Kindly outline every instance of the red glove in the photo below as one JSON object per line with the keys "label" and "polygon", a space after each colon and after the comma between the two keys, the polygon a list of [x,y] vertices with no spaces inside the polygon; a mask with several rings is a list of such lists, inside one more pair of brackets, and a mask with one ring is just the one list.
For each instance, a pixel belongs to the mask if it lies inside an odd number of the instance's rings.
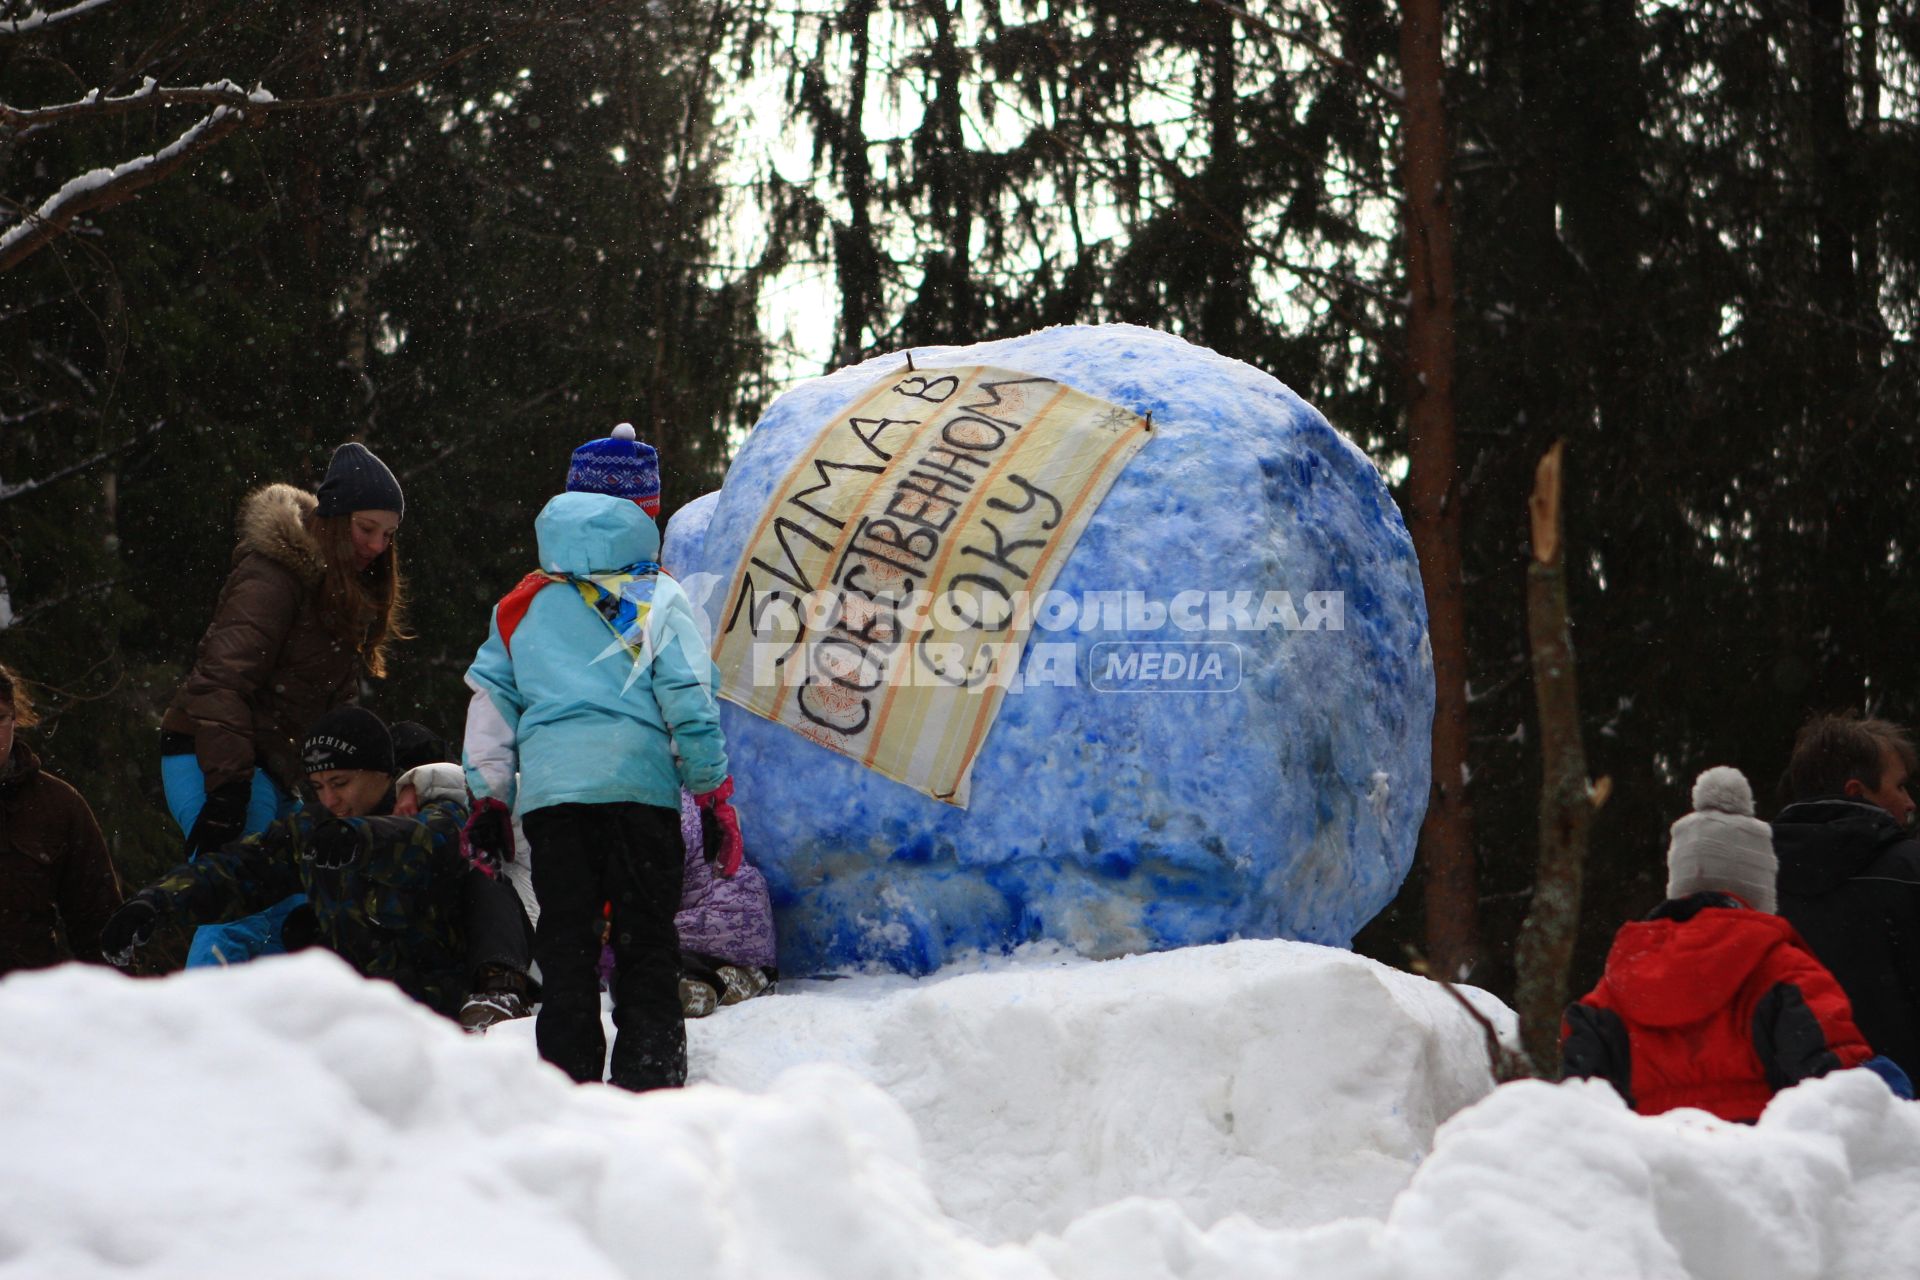
{"label": "red glove", "polygon": [[701,818],[703,851],[708,861],[713,862],[719,875],[724,878],[733,878],[739,870],[743,859],[744,847],[736,811],[729,802],[733,789],[733,779],[729,776],[716,788],[693,796]]}

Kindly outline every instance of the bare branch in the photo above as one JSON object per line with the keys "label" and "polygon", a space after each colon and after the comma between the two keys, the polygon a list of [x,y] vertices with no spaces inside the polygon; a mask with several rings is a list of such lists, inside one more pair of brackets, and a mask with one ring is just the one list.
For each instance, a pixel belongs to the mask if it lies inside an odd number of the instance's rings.
{"label": "bare branch", "polygon": [[[33,619],[64,604],[71,599],[95,597],[103,588],[114,586],[120,579],[116,576],[70,587],[58,595],[40,600],[16,613],[0,614],[0,629],[23,628],[29,625]],[[40,683],[41,691],[64,692],[49,690],[45,683]],[[46,714],[43,719],[54,719],[53,714]],[[85,702],[98,699],[80,699]],[[103,659],[95,668],[107,661]]]}
{"label": "bare branch", "polygon": [[79,0],[79,2],[61,10],[31,13],[23,17],[0,19],[0,38],[23,38],[41,34],[50,29],[114,4],[118,0]]}
{"label": "bare branch", "polygon": [[0,427],[10,427],[19,425],[48,414],[72,411],[84,417],[98,417],[97,410],[65,400],[54,400],[29,407],[17,413],[0,413]]}
{"label": "bare branch", "polygon": [[163,419],[153,423],[130,439],[77,461],[46,476],[11,484],[0,481],[0,502],[5,502],[46,487],[59,481],[81,473],[140,444],[163,428],[165,424]]}
{"label": "bare branch", "polygon": [[1524,1049],[1517,1051],[1503,1044],[1491,1019],[1459,990],[1455,984],[1433,970],[1426,960],[1416,949],[1408,947],[1410,967],[1414,973],[1436,982],[1466,1013],[1481,1029],[1491,1074],[1497,1084],[1538,1077],[1539,1073]]}
{"label": "bare branch", "polygon": [[1279,27],[1226,0],[1201,0],[1209,5],[1260,31],[1304,48],[1323,63],[1347,74],[1366,86],[1381,97],[1397,106],[1404,106],[1405,98],[1401,90],[1377,79],[1357,63],[1327,48],[1299,30]]}
{"label": "bare branch", "polygon": [[467,447],[466,442],[460,441],[442,447],[432,454],[400,473],[398,479],[404,484],[410,483],[418,476],[436,467],[448,458]]}
{"label": "bare branch", "polygon": [[38,109],[16,108],[0,103],[0,126],[34,130],[78,118],[97,119],[155,107],[186,104],[220,104],[256,114],[317,110],[375,102],[412,91],[443,71],[493,44],[492,37],[467,44],[407,78],[389,84],[314,98],[281,100],[262,88],[247,92],[229,80],[196,87],[167,88],[149,80],[138,90],[118,97],[99,97],[97,90],[76,101]]}

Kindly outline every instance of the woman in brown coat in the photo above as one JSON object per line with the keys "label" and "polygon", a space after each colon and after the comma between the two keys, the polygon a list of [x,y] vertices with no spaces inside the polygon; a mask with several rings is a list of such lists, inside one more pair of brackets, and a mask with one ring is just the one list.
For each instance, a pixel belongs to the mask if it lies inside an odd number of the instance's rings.
{"label": "woman in brown coat", "polygon": [[[0,977],[15,970],[47,967],[64,959],[68,951],[77,959],[100,963],[99,936],[103,924],[122,901],[121,887],[96,820],[86,801],[71,785],[41,770],[35,754],[14,736],[16,727],[30,727],[37,721],[25,687],[10,669],[0,664]],[[67,946],[63,952],[58,935],[63,928]]]}
{"label": "woman in brown coat", "polygon": [[[393,540],[405,509],[401,488],[389,469],[361,444],[347,443],[336,449],[317,495],[280,483],[249,493],[240,509],[232,567],[193,667],[163,718],[162,774],[169,807],[187,838],[187,859],[262,829],[291,808],[295,785],[305,776],[295,746],[320,715],[354,698],[362,675],[385,676],[387,644],[401,635],[403,584]],[[197,930],[188,965],[232,963],[281,950],[280,923],[303,900],[296,896],[255,917]]]}

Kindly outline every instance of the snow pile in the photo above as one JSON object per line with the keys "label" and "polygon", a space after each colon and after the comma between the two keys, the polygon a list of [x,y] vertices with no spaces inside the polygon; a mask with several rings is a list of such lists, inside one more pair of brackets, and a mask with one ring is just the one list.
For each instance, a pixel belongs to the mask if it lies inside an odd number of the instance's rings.
{"label": "snow pile", "polygon": [[[783,971],[802,975],[874,967],[929,974],[959,953],[1050,940],[1099,958],[1242,938],[1291,938],[1342,946],[1392,898],[1409,867],[1429,788],[1433,678],[1418,564],[1402,518],[1372,462],[1272,375],[1161,332],[1110,324],[1066,327],[965,347],[914,348],[918,371],[976,363],[1041,375],[1153,419],[1153,438],[1119,475],[1035,611],[1022,683],[1009,690],[976,756],[967,810],[945,805],[730,703],[721,709],[749,853],[766,874],[776,907]],[[801,384],[779,397],[745,440],[719,492],[687,504],[670,523],[662,559],[716,623],[735,606],[726,589],[781,480],[831,420],[876,381],[907,366],[898,352]],[[1156,683],[1145,674],[1165,655],[1226,659],[1219,681]],[[1141,679],[1115,677],[1133,655]],[[952,578],[930,582],[936,597],[954,588]]]}
{"label": "snow pile", "polygon": [[578,1088],[523,1049],[475,1042],[385,985],[362,982],[333,957],[310,953],[220,971],[198,970],[147,984],[79,968],[0,982],[0,1275],[63,1277],[146,1275],[593,1277],[899,1276],[902,1257],[944,1275],[1004,1275],[935,1208],[916,1170],[911,1127],[881,1092],[828,1068],[792,1073],[765,1097],[707,1088],[643,1099],[602,1088]]}
{"label": "snow pile", "polygon": [[1884,1280],[1920,1269],[1920,1221],[1911,1210],[1920,1188],[1920,1111],[1896,1099],[1872,1073],[1855,1069],[1780,1094],[1756,1127],[1737,1126],[1695,1110],[1638,1118],[1603,1083],[1511,1084],[1442,1127],[1434,1151],[1382,1222],[1353,1219],[1295,1232],[1267,1230],[1237,1218],[1203,1232],[1165,1203],[1134,1200],[1088,1215],[1059,1237],[1039,1240],[1034,1249],[1061,1280],[1253,1280],[1263,1277],[1326,1277],[1339,1280],[1532,1280],[1544,1276],[1611,1280]]}
{"label": "snow pile", "polygon": [[[1490,1089],[1483,1036],[1439,986],[1342,951],[1285,942],[1244,942],[1094,963],[1058,955],[999,970],[918,981],[873,979],[809,985],[802,998],[754,1001],[698,1027],[692,1064],[697,1077],[759,1092],[795,1062],[828,1059],[881,1087],[906,1109],[919,1134],[929,1181],[945,1210],[988,1239],[1013,1242],[1065,1227],[1084,1212],[1127,1196],[1164,1197],[1204,1226],[1237,1212],[1269,1225],[1313,1223],[1352,1213],[1383,1213],[1428,1148],[1437,1124]],[[1498,1002],[1476,992],[1494,1017],[1511,1018]]]}
{"label": "snow pile", "polygon": [[1514,1085],[1464,1107],[1422,1151],[1434,1123],[1488,1088],[1473,1064],[1481,1031],[1440,992],[1354,957],[1295,943],[1243,943],[1098,964],[1032,955],[928,982],[876,977],[813,985],[724,1011],[694,1028],[694,1088],[645,1098],[571,1084],[532,1057],[530,1027],[510,1023],[480,1042],[316,953],[143,983],[77,967],[0,981],[0,1277],[374,1276],[1112,1280],[1485,1280],[1500,1277],[1887,1278],[1920,1268],[1920,1114],[1866,1072],[1847,1072],[1788,1091],[1750,1129],[1689,1112],[1641,1119],[1602,1085]]}

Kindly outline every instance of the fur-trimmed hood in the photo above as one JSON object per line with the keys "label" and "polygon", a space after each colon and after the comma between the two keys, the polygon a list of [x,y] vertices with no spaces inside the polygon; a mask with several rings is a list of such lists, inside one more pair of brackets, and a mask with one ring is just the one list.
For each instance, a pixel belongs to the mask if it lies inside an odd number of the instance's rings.
{"label": "fur-trimmed hood", "polygon": [[321,546],[305,526],[305,517],[317,508],[316,496],[290,484],[274,483],[249,493],[240,505],[238,517],[238,553],[258,552],[289,569],[308,584],[323,578],[327,565]]}
{"label": "fur-trimmed hood", "polygon": [[351,629],[330,624],[324,593],[326,562],[320,541],[305,525],[304,516],[318,507],[316,496],[291,485],[273,484],[249,493],[239,506],[233,563],[189,673],[162,721],[163,730],[190,735],[210,792],[228,783],[250,779],[261,765],[287,791],[304,775],[297,747],[309,726],[325,713],[353,699],[364,664],[359,647],[368,618]]}

